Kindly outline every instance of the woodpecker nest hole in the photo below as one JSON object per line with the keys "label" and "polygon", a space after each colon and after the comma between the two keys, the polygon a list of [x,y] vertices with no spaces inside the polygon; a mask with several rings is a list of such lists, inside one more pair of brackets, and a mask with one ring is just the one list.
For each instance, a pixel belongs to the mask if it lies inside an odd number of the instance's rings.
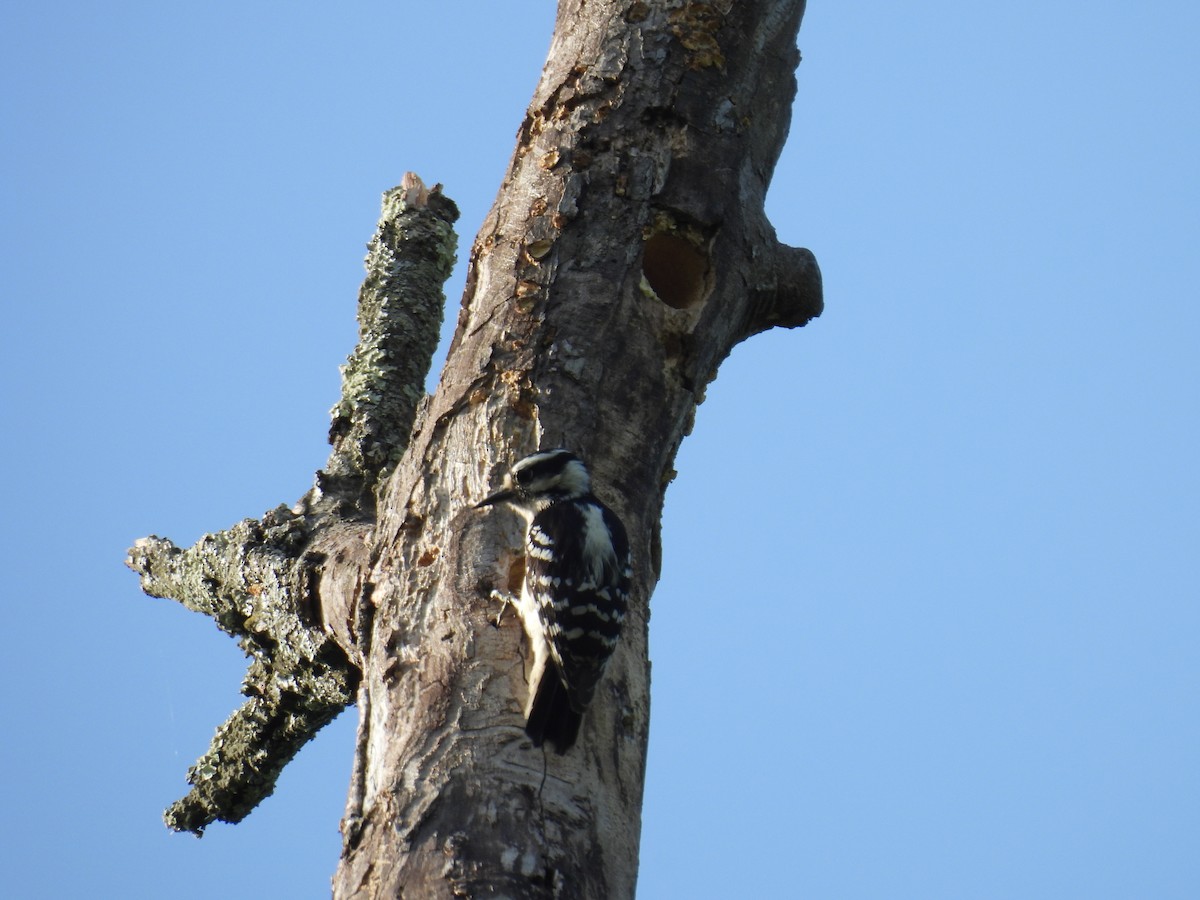
{"label": "woodpecker nest hole", "polygon": [[644,241],[643,256],[643,275],[660,300],[675,309],[687,309],[696,306],[705,300],[711,288],[708,258],[689,241],[670,232],[657,232]]}

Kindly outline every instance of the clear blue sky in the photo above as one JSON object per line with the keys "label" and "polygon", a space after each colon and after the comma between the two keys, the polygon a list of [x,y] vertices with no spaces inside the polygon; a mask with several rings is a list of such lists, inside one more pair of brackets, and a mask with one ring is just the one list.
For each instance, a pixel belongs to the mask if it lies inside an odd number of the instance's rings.
{"label": "clear blue sky", "polygon": [[[765,334],[739,346],[710,390],[667,497],[663,578],[652,604],[653,716],[642,852],[641,898],[1194,898],[1200,895],[1200,592],[1197,588],[1200,346],[1200,75],[1195,46],[1200,8],[1190,2],[864,3],[812,0],[801,36],[800,96],[768,206],[782,240],[815,250],[825,273],[827,313],[806,330]],[[353,711],[324,732],[284,774],[276,794],[239,827],[215,825],[202,840],[167,833],[158,816],[185,788],[184,773],[240,698],[241,653],[205,619],[142,594],[121,560],[134,538],[156,532],[183,544],[301,495],[327,454],[324,436],[342,362],[354,343],[354,300],[381,193],[412,168],[460,203],[463,254],[499,186],[550,38],[552,3],[285,3],[7,3],[0,15],[0,195],[6,548],[2,850],[6,887],[14,897],[326,897],[351,756]]]}

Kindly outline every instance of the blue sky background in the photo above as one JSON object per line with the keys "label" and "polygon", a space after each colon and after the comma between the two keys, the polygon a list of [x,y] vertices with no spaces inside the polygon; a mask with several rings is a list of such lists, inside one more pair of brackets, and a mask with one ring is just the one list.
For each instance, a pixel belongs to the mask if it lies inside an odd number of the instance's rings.
{"label": "blue sky background", "polygon": [[[768,206],[782,240],[814,249],[825,274],[827,313],[805,330],[765,334],[739,346],[710,390],[667,497],[663,579],[652,602],[653,712],[640,879],[640,897],[1193,898],[1200,895],[1200,593],[1197,589],[1200,168],[1200,7],[1186,2],[882,3],[812,1],[801,34],[800,97]],[[167,833],[159,818],[218,725],[239,702],[242,654],[205,619],[141,594],[122,557],[134,538],[156,532],[183,544],[301,495],[328,453],[324,438],[342,361],[353,346],[355,297],[380,195],[410,169],[443,184],[461,208],[461,258],[494,197],[550,39],[552,3],[362,3],[340,6],[279,2],[6,4],[0,14],[0,276],[4,298],[3,367],[7,643],[3,656],[0,845],[7,890],[15,897],[325,897],[336,864],[355,713],[344,714],[286,770],[275,795],[239,827],[214,825],[202,840]],[[448,290],[455,308],[464,282],[461,264]]]}

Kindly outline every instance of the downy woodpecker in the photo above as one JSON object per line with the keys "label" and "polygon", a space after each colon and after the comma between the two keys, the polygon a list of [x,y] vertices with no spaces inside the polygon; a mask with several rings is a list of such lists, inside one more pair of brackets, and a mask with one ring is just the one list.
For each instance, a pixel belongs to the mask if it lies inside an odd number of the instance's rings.
{"label": "downy woodpecker", "polygon": [[514,601],[500,594],[506,605],[512,601],[521,617],[533,654],[526,731],[536,747],[548,739],[562,755],[575,743],[582,718],[618,640],[627,608],[632,574],[628,538],[619,518],[591,493],[591,478],[582,460],[564,448],[537,452],[517,462],[506,476],[502,488],[476,505],[482,507],[507,501],[526,519],[525,570],[521,596]]}

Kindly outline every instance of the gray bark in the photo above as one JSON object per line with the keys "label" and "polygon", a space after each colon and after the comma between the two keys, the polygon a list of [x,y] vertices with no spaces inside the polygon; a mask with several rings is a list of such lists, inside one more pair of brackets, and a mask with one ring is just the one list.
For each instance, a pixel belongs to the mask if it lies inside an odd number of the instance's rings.
{"label": "gray bark", "polygon": [[[305,587],[277,598],[321,643],[315,655],[343,678],[334,706],[358,692],[360,731],[334,894],[338,897],[632,897],[635,890],[649,713],[648,601],[660,568],[659,521],[675,454],[718,367],[736,343],[771,326],[801,326],[822,311],[821,277],[811,253],[779,244],[763,210],[764,196],[789,127],[802,0],[668,3],[562,0],[552,47],[498,198],[471,250],[466,291],[440,384],[432,397],[378,414],[363,398],[415,398],[417,365],[397,365],[397,353],[425,354],[423,340],[390,344],[391,334],[427,333],[429,315],[420,313],[364,328],[333,429],[334,453],[317,489],[292,514],[304,531],[273,577]],[[518,587],[521,552],[516,516],[473,509],[509,463],[538,447],[567,446],[589,461],[599,495],[625,520],[634,553],[635,586],[624,634],[572,751],[562,756],[531,747],[521,727],[527,688],[521,629],[512,616],[497,629],[490,590]],[[243,622],[248,587],[236,553],[216,578],[159,578],[163,560],[185,552],[150,541],[131,561],[153,594],[227,600],[224,621]],[[421,250],[435,274],[446,270],[445,234]],[[424,306],[430,278],[388,287]],[[409,214],[453,221],[441,204],[415,198]],[[217,796],[200,818],[231,818]],[[368,340],[389,348],[381,368]],[[283,656],[277,640],[263,652],[268,661]]]}

